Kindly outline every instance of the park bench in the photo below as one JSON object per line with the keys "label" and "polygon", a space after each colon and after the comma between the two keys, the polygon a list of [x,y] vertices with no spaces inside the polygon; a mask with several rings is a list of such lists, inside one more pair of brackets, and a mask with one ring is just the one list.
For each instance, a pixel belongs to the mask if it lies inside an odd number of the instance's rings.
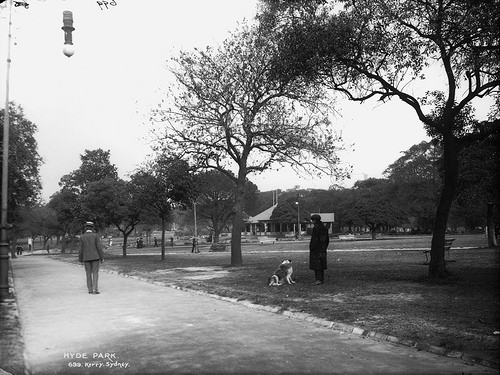
{"label": "park bench", "polygon": [[[455,239],[453,238],[445,238],[445,243],[444,247],[445,251],[445,262],[453,262],[453,261],[449,259],[450,258],[450,251],[452,244],[453,243]],[[422,264],[427,265],[430,263],[429,256],[431,250],[424,250],[423,253],[424,253],[426,257],[426,261]],[[448,256],[448,258],[448,259],[446,259],[446,252]]]}
{"label": "park bench", "polygon": [[276,239],[271,238],[267,237],[262,237],[264,238],[260,238],[259,241],[260,245],[269,244],[275,244]]}
{"label": "park bench", "polygon": [[355,238],[354,234],[349,234],[345,235],[340,235],[338,236],[341,241],[349,240],[350,241],[354,241],[355,239]]}
{"label": "park bench", "polygon": [[286,236],[288,237],[278,237],[277,236],[276,241],[295,241],[296,239],[296,237]]}

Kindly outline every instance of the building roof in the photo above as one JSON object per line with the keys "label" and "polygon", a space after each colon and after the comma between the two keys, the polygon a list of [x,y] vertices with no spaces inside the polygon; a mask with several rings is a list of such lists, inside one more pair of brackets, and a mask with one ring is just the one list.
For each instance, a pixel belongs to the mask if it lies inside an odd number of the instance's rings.
{"label": "building roof", "polygon": [[[271,216],[274,210],[277,206],[277,204],[276,204],[265,210],[255,216],[249,216],[246,222],[251,223],[256,223],[268,221],[271,221]],[[334,213],[311,213],[311,215],[316,214],[320,215],[321,217],[321,221],[327,223],[332,223],[335,221],[334,218]]]}
{"label": "building roof", "polygon": [[311,213],[311,215],[315,214],[320,215],[321,219],[322,222],[331,223],[332,223],[335,221],[334,218],[334,213],[324,213],[318,212],[320,213]]}
{"label": "building roof", "polygon": [[257,223],[263,221],[270,221],[271,216],[274,210],[277,206],[277,204],[276,204],[267,209],[253,217],[251,216],[248,217],[247,222],[252,223]]}

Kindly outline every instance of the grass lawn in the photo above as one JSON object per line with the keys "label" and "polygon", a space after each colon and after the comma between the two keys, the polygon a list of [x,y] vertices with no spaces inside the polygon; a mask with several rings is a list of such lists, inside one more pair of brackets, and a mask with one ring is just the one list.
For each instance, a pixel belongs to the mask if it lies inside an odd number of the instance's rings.
{"label": "grass lawn", "polygon": [[[342,242],[337,240],[330,243],[325,284],[314,286],[313,271],[308,270],[308,241],[278,242],[274,244],[246,244],[242,246],[243,267],[230,267],[230,252],[208,252],[208,247],[202,247],[200,253],[192,254],[189,247],[167,248],[166,261],[160,261],[160,248],[129,249],[127,258],[123,258],[119,248],[106,250],[106,259],[102,267],[122,273],[243,300],[297,312],[303,312],[332,321],[356,326],[366,330],[399,338],[462,352],[498,363],[500,335],[493,333],[500,331],[499,264],[499,249],[487,248],[485,235],[457,235],[450,254],[448,268],[453,276],[448,280],[431,284],[427,279],[428,266],[423,265],[425,257],[422,251],[430,248],[430,236]],[[292,259],[296,284],[273,287],[267,286],[267,279],[283,259]],[[72,263],[77,261],[76,254],[54,255]]]}

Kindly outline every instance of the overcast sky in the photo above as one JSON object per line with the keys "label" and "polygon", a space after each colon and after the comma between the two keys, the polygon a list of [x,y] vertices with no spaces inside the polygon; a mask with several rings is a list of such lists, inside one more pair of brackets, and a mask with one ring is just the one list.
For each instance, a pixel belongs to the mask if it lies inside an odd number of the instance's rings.
{"label": "overcast sky", "polygon": [[[78,168],[81,163],[80,156],[85,151],[100,148],[111,151],[111,162],[117,166],[120,176],[124,178],[146,159],[151,150],[148,141],[148,112],[159,100],[161,88],[166,86],[168,78],[166,62],[181,49],[203,48],[208,45],[218,45],[244,18],[252,19],[256,9],[257,0],[145,0],[141,1],[117,0],[116,5],[101,9],[97,1],[85,0],[28,0],[29,8],[13,7],[12,34],[12,59],[10,79],[10,99],[23,107],[27,118],[38,126],[37,136],[39,151],[45,162],[41,169],[44,200],[59,189],[58,182],[62,176]],[[364,104],[339,102],[339,114],[334,120],[335,127],[342,132],[346,144],[354,144],[354,151],[343,155],[343,162],[354,165],[353,179],[343,183],[349,187],[353,181],[369,177],[381,177],[386,167],[401,156],[401,152],[427,138],[422,126],[408,107],[397,102],[382,105],[375,102]],[[289,170],[284,169],[279,172],[270,172],[250,179],[263,191],[275,189],[288,189],[298,185],[304,188],[326,188],[335,182],[328,178],[314,181],[297,176]],[[0,73],[1,107],[5,104],[5,86],[7,10],[3,2],[1,9]],[[63,55],[62,13],[65,9],[73,12],[75,30],[73,34],[75,54],[69,58]]]}

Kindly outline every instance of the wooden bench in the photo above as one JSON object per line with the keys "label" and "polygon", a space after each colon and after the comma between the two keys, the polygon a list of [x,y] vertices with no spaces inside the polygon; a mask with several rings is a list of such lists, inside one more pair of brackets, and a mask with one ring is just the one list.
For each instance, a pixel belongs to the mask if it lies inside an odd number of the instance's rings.
{"label": "wooden bench", "polygon": [[260,239],[260,245],[269,244],[275,244],[276,239],[266,238],[268,237]]}
{"label": "wooden bench", "polygon": [[[445,262],[453,262],[453,261],[449,259],[450,255],[450,251],[452,244],[453,243],[455,239],[453,238],[445,238],[445,243],[444,247],[445,251]],[[426,261],[422,264],[426,265],[430,264],[429,255],[431,251],[432,250],[424,250],[423,253],[424,253],[426,257]],[[446,252],[448,255],[448,260],[446,260]]]}
{"label": "wooden bench", "polygon": [[354,234],[348,234],[346,235],[340,235],[338,236],[341,241],[355,241],[355,237]]}

